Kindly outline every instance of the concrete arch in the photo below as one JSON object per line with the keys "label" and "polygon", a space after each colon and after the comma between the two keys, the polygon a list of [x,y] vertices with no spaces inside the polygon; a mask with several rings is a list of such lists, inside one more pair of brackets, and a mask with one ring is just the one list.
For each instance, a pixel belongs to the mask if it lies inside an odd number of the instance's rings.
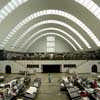
{"label": "concrete arch", "polygon": [[58,28],[50,27],[48,28],[44,28],[31,35],[19,48],[20,49],[21,47],[21,49],[25,47],[31,39],[38,35],[42,32],[51,30],[60,32],[68,37],[77,45],[79,49],[83,50],[83,49],[79,43],[78,43],[76,39],[73,39],[75,38],[71,36],[71,35],[64,31]]}
{"label": "concrete arch", "polygon": [[25,50],[27,51],[34,42],[35,42],[42,37],[43,37],[47,35],[54,35],[58,36],[62,38],[70,44],[75,51],[77,51],[77,49],[71,42],[61,35],[57,33],[45,33],[35,38],[30,44],[26,46]]}
{"label": "concrete arch", "polygon": [[60,25],[67,28],[73,32],[73,33],[79,37],[81,41],[85,44],[87,48],[91,48],[90,44],[86,41],[88,40],[84,40],[86,39],[78,32],[72,27],[69,25],[61,21],[55,20],[45,20],[43,21],[42,21],[38,23],[37,23],[34,25],[33,25],[26,30],[27,31],[23,33],[15,42],[13,46],[16,46],[19,41],[23,39],[23,37],[29,33],[29,32],[38,27],[45,24],[52,24],[50,23]]}
{"label": "concrete arch", "polygon": [[13,28],[12,31],[10,31],[8,35],[1,44],[0,46],[4,47],[8,42],[10,39],[11,38],[12,38],[14,34],[16,34],[17,31],[23,26],[27,23],[36,18],[41,17],[39,16],[50,15],[58,15],[66,18],[74,22],[75,23],[84,30],[95,43],[97,46],[100,46],[100,42],[96,36],[94,34],[84,23],[74,16],[66,12],[58,10],[42,10],[44,11],[40,11],[36,13],[34,13],[32,14],[27,17]]}

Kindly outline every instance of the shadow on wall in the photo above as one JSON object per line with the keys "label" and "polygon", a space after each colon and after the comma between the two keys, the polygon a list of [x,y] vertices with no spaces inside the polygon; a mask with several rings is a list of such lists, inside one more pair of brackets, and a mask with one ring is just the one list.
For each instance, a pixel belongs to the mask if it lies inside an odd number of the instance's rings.
{"label": "shadow on wall", "polygon": [[92,69],[91,67],[92,72],[97,73],[98,72],[97,65],[92,65]]}
{"label": "shadow on wall", "polygon": [[10,65],[6,65],[5,69],[5,73],[10,74],[11,72],[11,66]]}

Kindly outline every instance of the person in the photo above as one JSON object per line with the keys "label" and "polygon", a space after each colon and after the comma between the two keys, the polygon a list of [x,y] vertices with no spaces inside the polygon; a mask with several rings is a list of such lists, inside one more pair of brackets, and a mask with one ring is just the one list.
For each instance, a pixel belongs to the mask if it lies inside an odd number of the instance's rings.
{"label": "person", "polygon": [[96,80],[97,79],[95,79],[92,84],[92,88],[97,88],[98,86]]}
{"label": "person", "polygon": [[65,83],[69,83],[68,77],[65,75],[63,78],[63,80]]}
{"label": "person", "polygon": [[48,73],[48,80],[50,84],[51,82],[51,75],[52,74]]}
{"label": "person", "polygon": [[13,85],[11,89],[11,95],[16,96],[17,94],[17,86],[15,86]]}

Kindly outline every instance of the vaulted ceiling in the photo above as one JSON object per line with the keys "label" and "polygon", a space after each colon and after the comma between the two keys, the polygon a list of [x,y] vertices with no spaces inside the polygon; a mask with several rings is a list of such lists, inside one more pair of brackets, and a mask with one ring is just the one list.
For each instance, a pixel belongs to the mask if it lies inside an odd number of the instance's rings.
{"label": "vaulted ceiling", "polygon": [[24,52],[29,51],[30,47],[35,44],[34,43],[38,38],[38,40],[44,36],[49,35],[54,35],[66,41],[66,44],[69,45],[69,48],[72,52],[71,48],[74,51],[95,50],[100,48],[100,0],[0,0],[0,49],[2,49],[14,51],[19,51]]}

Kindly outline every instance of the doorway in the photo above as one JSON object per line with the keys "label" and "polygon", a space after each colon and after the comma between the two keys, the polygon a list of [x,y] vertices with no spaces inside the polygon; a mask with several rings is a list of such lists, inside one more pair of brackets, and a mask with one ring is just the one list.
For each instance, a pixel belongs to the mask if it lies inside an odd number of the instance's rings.
{"label": "doorway", "polygon": [[43,73],[60,73],[60,66],[62,65],[43,65],[42,69],[43,67]]}
{"label": "doorway", "polygon": [[10,74],[11,72],[11,66],[10,65],[6,65],[5,69],[5,73],[6,73]]}
{"label": "doorway", "polygon": [[97,73],[97,65],[93,65],[92,68],[92,72]]}

